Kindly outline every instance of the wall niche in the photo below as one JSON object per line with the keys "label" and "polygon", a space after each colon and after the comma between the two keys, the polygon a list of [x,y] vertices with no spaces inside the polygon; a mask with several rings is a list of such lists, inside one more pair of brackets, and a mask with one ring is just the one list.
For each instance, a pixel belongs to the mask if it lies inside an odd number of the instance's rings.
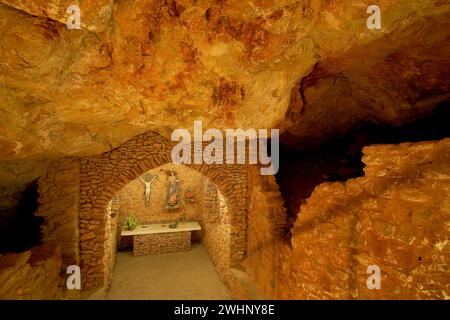
{"label": "wall niche", "polygon": [[[150,202],[146,204],[145,186],[144,182],[139,178],[132,181],[116,194],[119,216],[119,226],[123,226],[128,216],[137,218],[139,224],[166,223],[185,220],[188,221],[199,221],[203,220],[202,215],[205,210],[204,205],[205,187],[208,183],[208,179],[200,173],[185,166],[172,164],[167,164],[149,171],[140,176],[156,176],[151,185]],[[179,182],[178,186],[180,198],[180,206],[176,209],[167,209],[167,198],[169,178],[169,172],[175,172]],[[186,194],[194,194],[192,200],[186,198]]]}

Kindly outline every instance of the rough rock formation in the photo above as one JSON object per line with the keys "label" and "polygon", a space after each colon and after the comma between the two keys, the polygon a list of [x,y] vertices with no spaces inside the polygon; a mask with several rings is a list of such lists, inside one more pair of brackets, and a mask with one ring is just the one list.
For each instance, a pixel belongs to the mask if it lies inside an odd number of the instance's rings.
{"label": "rough rock formation", "polygon": [[[269,297],[283,299],[450,299],[450,284],[448,280],[448,266],[450,262],[450,138],[439,141],[401,144],[397,145],[374,145],[364,149],[365,176],[344,182],[324,183],[316,187],[310,198],[300,208],[300,214],[292,230],[292,237],[288,243],[276,236],[277,226],[276,215],[259,215],[271,190],[262,184],[255,186],[256,192],[250,190],[252,197],[249,209],[249,249],[246,263],[248,272]],[[381,289],[368,289],[368,267],[374,265],[380,268]]]}
{"label": "rough rock formation", "polygon": [[[285,141],[291,143],[316,141],[365,121],[399,124],[430,110],[436,103],[448,97],[450,1],[380,0],[378,4],[382,10],[382,30],[369,30],[366,25],[368,1],[359,0],[293,0],[271,1],[266,0],[234,1],[153,0],[144,1],[0,0],[0,108],[1,112],[0,147],[0,174],[2,201],[6,206],[14,202],[13,193],[44,173],[48,160],[67,155],[91,155],[108,151],[140,133],[154,131],[168,137],[173,128],[192,128],[194,119],[202,119],[205,127],[247,127],[260,128],[279,127],[290,133]],[[66,10],[73,2],[81,8],[81,30],[68,30],[65,24],[69,15]]]}
{"label": "rough rock formation", "polygon": [[0,255],[0,283],[2,284],[0,288],[0,299],[4,300],[17,299],[36,300],[62,298],[62,292],[59,287],[61,283],[60,275],[61,257],[61,253],[59,248],[50,246],[40,246],[19,254]]}
{"label": "rough rock formation", "polygon": [[[38,261],[33,260],[33,251],[2,257],[0,278],[18,274],[7,285],[17,298],[63,297],[56,284],[62,281],[57,274],[69,264],[81,264],[84,288],[98,288],[109,284],[114,256],[114,226],[111,213],[104,215],[109,202],[123,186],[146,171],[168,163],[172,146],[169,140],[174,128],[192,129],[194,120],[202,119],[204,128],[280,128],[283,144],[306,151],[366,123],[400,126],[431,113],[436,106],[450,102],[450,0],[380,0],[382,29],[370,30],[367,26],[369,0],[0,0],[0,209],[17,205],[20,190],[39,177],[39,208],[36,215],[44,217],[42,242],[60,247],[50,253],[37,251]],[[372,146],[365,149],[365,176],[343,182],[310,184],[304,188],[315,190],[307,200],[301,199],[300,215],[286,220],[286,211],[275,177],[261,177],[254,166],[192,166],[213,182],[229,205],[229,214],[211,220],[218,227],[205,235],[218,270],[229,286],[243,290],[231,268],[243,268],[269,298],[448,298],[449,139],[419,144]],[[368,263],[381,266],[385,292],[366,291],[365,282]],[[75,4],[81,9],[81,29],[68,29],[69,6]],[[33,279],[30,293],[20,291],[21,276]],[[213,205],[220,207],[219,195]]]}

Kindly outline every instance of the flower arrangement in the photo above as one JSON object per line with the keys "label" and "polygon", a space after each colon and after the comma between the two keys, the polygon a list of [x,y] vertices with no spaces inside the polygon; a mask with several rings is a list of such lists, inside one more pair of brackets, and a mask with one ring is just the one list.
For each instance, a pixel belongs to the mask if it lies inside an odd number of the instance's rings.
{"label": "flower arrangement", "polygon": [[193,191],[189,190],[185,192],[184,197],[187,202],[194,202],[194,196],[195,196]]}
{"label": "flower arrangement", "polygon": [[125,226],[129,231],[130,229],[130,231],[135,229],[137,225],[137,219],[132,217],[128,217],[126,221]]}

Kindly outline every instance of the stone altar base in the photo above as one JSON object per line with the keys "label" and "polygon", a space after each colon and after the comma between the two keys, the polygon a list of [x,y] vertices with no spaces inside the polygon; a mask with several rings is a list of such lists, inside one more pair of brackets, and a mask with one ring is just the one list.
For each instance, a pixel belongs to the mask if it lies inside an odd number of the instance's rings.
{"label": "stone altar base", "polygon": [[189,251],[191,248],[191,231],[187,231],[183,232],[159,233],[154,234],[150,234],[134,235],[134,245],[133,252],[134,256],[151,255],[157,254],[178,252],[185,251]]}

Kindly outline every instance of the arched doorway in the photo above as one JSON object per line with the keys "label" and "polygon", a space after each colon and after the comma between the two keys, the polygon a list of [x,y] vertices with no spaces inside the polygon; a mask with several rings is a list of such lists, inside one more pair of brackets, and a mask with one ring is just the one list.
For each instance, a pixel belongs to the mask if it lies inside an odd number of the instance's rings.
{"label": "arched doorway", "polygon": [[[187,299],[191,298],[216,299],[230,298],[228,291],[220,278],[224,279],[230,268],[230,256],[231,226],[227,199],[211,180],[198,171],[183,165],[167,164],[150,170],[126,185],[108,202],[106,213],[106,236],[104,262],[106,267],[105,280],[109,299]],[[164,233],[152,235],[151,242],[144,245],[163,252],[139,254],[139,249],[133,247],[133,236],[120,236],[126,221],[130,217],[135,218],[139,226],[150,227],[168,226],[173,223],[198,223],[202,229],[191,232],[192,249],[179,248],[180,242],[168,243]],[[168,207],[167,193],[171,173],[177,177],[177,187],[180,200],[179,205],[175,208]],[[152,177],[151,192],[146,194],[146,185],[140,178]],[[179,282],[191,290],[180,289]]]}
{"label": "arched doorway", "polygon": [[[174,143],[155,133],[150,132],[139,136],[134,139],[111,151],[98,156],[82,158],[80,162],[80,189],[79,212],[80,250],[81,267],[84,275],[82,279],[84,290],[105,287],[110,276],[105,264],[105,248],[108,242],[108,224],[106,210],[109,203],[122,188],[146,172],[171,162],[170,155]],[[199,172],[213,183],[227,201],[230,224],[229,266],[238,265],[246,255],[247,165],[189,165],[189,167]],[[226,278],[227,274],[221,275]]]}

